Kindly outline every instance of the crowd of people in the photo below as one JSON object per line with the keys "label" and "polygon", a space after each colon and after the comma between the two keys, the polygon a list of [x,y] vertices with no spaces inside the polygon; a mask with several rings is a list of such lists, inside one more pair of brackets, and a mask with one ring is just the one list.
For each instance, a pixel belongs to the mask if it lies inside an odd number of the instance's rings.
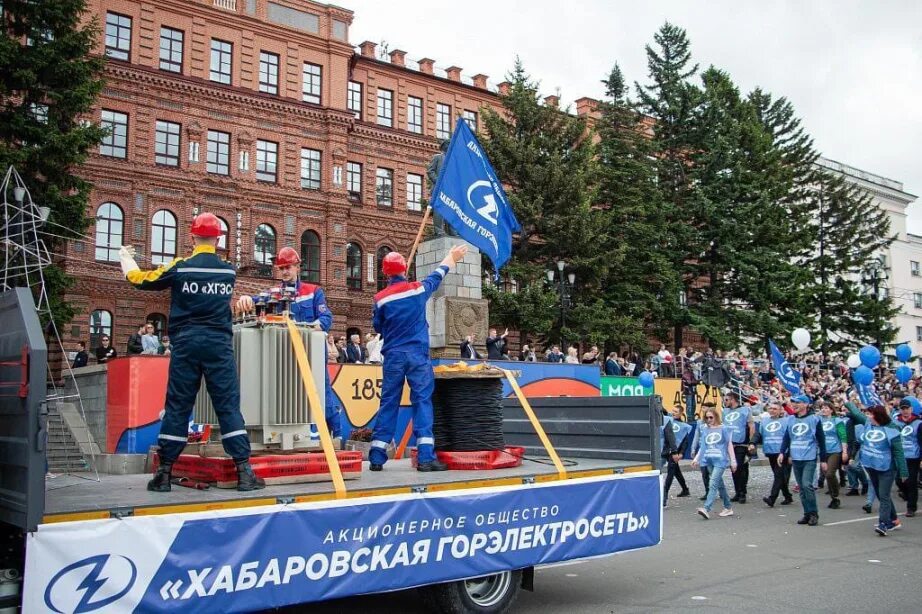
{"label": "crowd of people", "polygon": [[[768,361],[724,358],[720,367],[728,381],[722,389],[722,410],[709,401],[689,415],[680,404],[664,414],[663,457],[665,468],[664,505],[674,480],[681,486],[677,497],[691,496],[678,462],[690,448],[694,466],[700,468],[705,491],[700,498],[703,503],[696,513],[708,520],[719,497],[724,507],[719,516],[733,516],[735,504],[748,504],[749,463],[760,447],[771,468],[774,482],[761,499],[765,506],[792,505],[797,494],[804,514],[797,523],[815,527],[820,519],[816,490],[825,488],[829,509],[842,508],[846,497],[856,497],[864,513],[873,514],[875,500],[878,505],[878,520],[874,531],[883,536],[902,527],[892,498],[892,488],[905,503],[905,517],[917,515],[922,445],[922,382],[918,376],[901,385],[885,366],[878,369],[876,392],[881,399],[862,403],[845,361],[813,355],[789,362],[801,371],[801,391],[791,394],[776,377]],[[724,477],[729,469],[734,493],[731,498]]]}

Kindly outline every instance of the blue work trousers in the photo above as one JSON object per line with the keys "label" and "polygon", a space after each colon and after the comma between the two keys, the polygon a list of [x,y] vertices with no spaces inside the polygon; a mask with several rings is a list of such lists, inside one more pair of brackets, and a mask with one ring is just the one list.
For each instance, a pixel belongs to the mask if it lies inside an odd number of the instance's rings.
{"label": "blue work trousers", "polygon": [[371,463],[383,465],[387,460],[386,448],[394,438],[399,407],[405,379],[409,385],[413,416],[413,430],[416,440],[419,463],[425,463],[435,461],[433,430],[433,415],[432,396],[434,388],[434,377],[428,353],[389,352],[385,358],[383,364],[383,379],[380,406],[375,425],[369,458]]}
{"label": "blue work trousers", "polygon": [[250,456],[250,444],[240,409],[240,394],[231,333],[205,327],[191,327],[172,335],[172,348],[164,415],[158,439],[161,459],[166,462],[175,462],[187,443],[189,423],[195,400],[203,377],[220,425],[222,443],[226,453],[237,462],[248,460]]}
{"label": "blue work trousers", "polygon": [[818,511],[816,499],[816,490],[815,481],[817,462],[816,460],[793,460],[793,473],[800,490],[799,494],[804,514],[814,514],[818,515]]}

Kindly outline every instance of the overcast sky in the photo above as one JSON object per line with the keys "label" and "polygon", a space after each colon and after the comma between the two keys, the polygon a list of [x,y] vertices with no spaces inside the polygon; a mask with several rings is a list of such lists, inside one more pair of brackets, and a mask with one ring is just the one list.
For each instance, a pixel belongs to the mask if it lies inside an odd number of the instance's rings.
{"label": "overcast sky", "polygon": [[[486,73],[495,84],[503,80],[518,55],[545,95],[560,91],[564,105],[582,96],[602,98],[601,80],[617,61],[630,81],[647,81],[645,45],[652,42],[653,33],[667,20],[688,30],[694,60],[704,67],[712,64],[728,72],[744,93],[759,85],[776,96],[788,96],[823,156],[905,183],[904,190],[922,197],[922,0],[757,1],[700,0],[638,1],[573,0],[566,2],[543,0],[466,0],[450,2],[411,0],[339,0],[334,3],[355,12],[350,38],[353,45],[368,40],[406,51],[409,59],[434,58],[438,67],[462,66],[466,75]],[[910,232],[922,233],[922,202],[910,207]]]}

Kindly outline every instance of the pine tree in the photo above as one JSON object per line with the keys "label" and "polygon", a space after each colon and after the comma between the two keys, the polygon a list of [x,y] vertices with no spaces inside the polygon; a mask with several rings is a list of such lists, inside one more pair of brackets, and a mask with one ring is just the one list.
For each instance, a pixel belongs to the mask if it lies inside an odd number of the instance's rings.
{"label": "pine tree", "polygon": [[675,248],[674,238],[677,231],[668,204],[663,199],[657,185],[658,172],[652,139],[645,133],[649,125],[627,97],[626,85],[620,67],[616,64],[604,82],[607,98],[600,106],[601,117],[595,126],[598,137],[599,188],[597,200],[600,206],[609,210],[609,244],[605,249],[610,258],[609,274],[603,286],[605,301],[620,320],[607,341],[614,345],[646,345],[645,330],[664,338],[677,310],[681,285],[668,253]]}
{"label": "pine tree", "polygon": [[[97,144],[104,134],[99,126],[82,121],[91,111],[102,86],[103,59],[90,54],[100,33],[96,20],[86,22],[86,0],[44,0],[37,2],[4,0],[0,33],[0,169],[14,165],[25,181],[34,202],[50,208],[49,222],[42,228],[43,238],[52,253],[59,252],[64,239],[78,237],[90,224],[85,214],[91,184],[74,174],[74,168],[84,161],[90,148]],[[71,319],[74,312],[61,296],[72,281],[56,264],[44,271],[53,316],[59,328]]]}
{"label": "pine tree", "polygon": [[[576,340],[594,335],[591,323],[576,306],[591,304],[597,298],[609,267],[604,247],[607,243],[607,212],[593,207],[595,174],[594,148],[584,119],[575,117],[560,109],[539,103],[537,87],[518,60],[507,78],[511,85],[508,94],[502,97],[503,114],[486,109],[482,115],[486,136],[483,145],[498,175],[506,186],[511,205],[522,227],[504,274],[516,280],[519,291],[515,296],[504,296],[500,289],[487,286],[486,293],[493,306],[493,312],[507,325],[550,339]],[[546,285],[546,271],[562,258],[578,280],[571,297],[574,308],[568,315],[565,328],[557,317],[551,326],[546,326],[549,320],[547,306],[559,303],[556,289]]]}

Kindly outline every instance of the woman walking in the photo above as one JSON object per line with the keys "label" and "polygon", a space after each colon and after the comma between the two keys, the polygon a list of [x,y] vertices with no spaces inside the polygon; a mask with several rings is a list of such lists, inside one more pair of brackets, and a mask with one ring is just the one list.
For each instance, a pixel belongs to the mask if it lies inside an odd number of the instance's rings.
{"label": "woman walking", "polygon": [[723,517],[734,515],[732,504],[724,483],[723,476],[728,466],[734,471],[738,470],[734,453],[730,429],[721,425],[720,414],[713,408],[708,408],[704,413],[704,424],[699,439],[700,447],[693,461],[693,466],[707,467],[710,475],[708,493],[703,507],[697,509],[697,513],[705,519],[710,519],[710,511],[719,493],[724,509],[718,514]]}

